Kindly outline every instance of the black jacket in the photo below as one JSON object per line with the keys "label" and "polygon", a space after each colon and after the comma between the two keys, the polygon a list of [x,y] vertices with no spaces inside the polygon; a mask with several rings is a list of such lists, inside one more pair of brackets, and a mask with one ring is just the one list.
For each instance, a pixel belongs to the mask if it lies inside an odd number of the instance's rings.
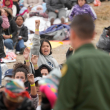
{"label": "black jacket", "polygon": [[23,36],[22,37],[25,43],[28,39],[28,28],[27,27],[23,25],[23,26],[20,31],[19,35],[17,35],[17,37],[19,36]]}
{"label": "black jacket", "polygon": [[9,16],[8,19],[9,19],[10,27],[8,29],[4,30],[5,35],[11,35],[12,33],[12,38],[13,42],[16,42],[17,38],[16,39],[17,31],[17,26],[13,18]]}
{"label": "black jacket", "polygon": [[2,29],[1,25],[3,21],[2,22],[2,17],[0,17],[0,28],[1,28],[0,31],[0,59],[5,57],[4,47],[2,37],[1,33],[2,35],[2,30],[1,29]]}
{"label": "black jacket", "polygon": [[[30,100],[27,98],[25,98],[21,105],[15,110],[35,110],[35,109],[31,101],[32,100]],[[0,110],[8,110],[5,105],[3,101],[3,92],[0,92]]]}

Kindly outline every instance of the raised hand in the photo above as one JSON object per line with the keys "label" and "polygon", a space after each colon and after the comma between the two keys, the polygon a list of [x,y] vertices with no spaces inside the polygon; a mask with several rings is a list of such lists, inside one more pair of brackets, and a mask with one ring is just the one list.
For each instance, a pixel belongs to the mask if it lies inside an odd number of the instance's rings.
{"label": "raised hand", "polygon": [[38,60],[38,56],[34,55],[32,55],[31,60],[32,64],[35,65],[36,65]]}
{"label": "raised hand", "polygon": [[26,48],[25,49],[23,55],[26,60],[28,60],[29,59],[30,49]]}
{"label": "raised hand", "polygon": [[40,21],[41,20],[36,20],[35,23],[35,28],[38,29],[39,29]]}
{"label": "raised hand", "polygon": [[27,78],[30,83],[30,84],[34,84],[35,83],[34,80],[34,75],[32,74],[27,74]]}

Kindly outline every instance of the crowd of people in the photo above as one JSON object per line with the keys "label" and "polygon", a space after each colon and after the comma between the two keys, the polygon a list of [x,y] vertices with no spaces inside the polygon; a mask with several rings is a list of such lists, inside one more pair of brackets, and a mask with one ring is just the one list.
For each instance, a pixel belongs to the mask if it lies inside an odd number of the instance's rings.
{"label": "crowd of people", "polygon": [[[6,54],[5,50],[7,49],[14,52],[14,49],[16,54],[22,54],[24,58],[24,63],[18,62],[13,65],[13,68],[6,70],[3,78],[6,82],[6,85],[2,85],[0,77],[0,110],[53,110],[87,110],[110,110],[110,94],[109,90],[110,86],[110,79],[109,71],[110,73],[109,62],[110,59],[108,53],[104,52],[104,48],[101,48],[97,45],[98,49],[95,48],[92,43],[91,43],[95,35],[95,25],[94,21],[98,18],[95,13],[91,6],[86,3],[86,0],[77,0],[77,4],[71,8],[68,18],[70,22],[66,23],[66,12],[65,5],[68,1],[66,0],[4,0],[0,2],[0,58],[5,58]],[[32,41],[32,46],[30,50],[24,43],[24,42],[28,41],[30,31],[28,29],[24,24],[26,19],[33,16],[38,16],[49,19],[51,25],[54,25],[54,21],[58,18],[61,20],[61,24],[66,24],[70,27],[70,46],[66,54],[67,61],[63,64],[59,64],[56,59],[52,55],[52,47],[50,41],[47,39],[42,39],[39,29],[41,23],[40,20],[35,20],[35,28],[34,35]],[[110,33],[109,26],[106,33],[108,39]],[[0,76],[2,75],[1,67],[0,69]]]}

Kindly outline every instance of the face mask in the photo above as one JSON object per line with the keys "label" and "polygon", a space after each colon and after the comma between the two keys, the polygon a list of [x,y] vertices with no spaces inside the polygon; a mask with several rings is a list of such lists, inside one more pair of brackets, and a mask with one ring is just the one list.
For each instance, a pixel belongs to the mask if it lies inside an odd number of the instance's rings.
{"label": "face mask", "polygon": [[46,78],[48,77],[44,75],[41,77]]}

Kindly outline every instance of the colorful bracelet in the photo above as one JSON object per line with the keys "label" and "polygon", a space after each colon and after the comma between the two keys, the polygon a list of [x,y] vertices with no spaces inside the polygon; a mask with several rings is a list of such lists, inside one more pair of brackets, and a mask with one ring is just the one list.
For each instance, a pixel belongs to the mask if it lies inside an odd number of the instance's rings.
{"label": "colorful bracelet", "polygon": [[34,84],[31,85],[30,83],[31,88],[32,87],[35,86],[35,82]]}
{"label": "colorful bracelet", "polygon": [[40,31],[37,29],[35,29],[35,31]]}
{"label": "colorful bracelet", "polygon": [[27,62],[29,62],[29,60],[24,60]]}
{"label": "colorful bracelet", "polygon": [[12,34],[10,35],[11,37],[12,39]]}
{"label": "colorful bracelet", "polygon": [[37,65],[37,64],[33,66],[35,67],[39,66]]}

